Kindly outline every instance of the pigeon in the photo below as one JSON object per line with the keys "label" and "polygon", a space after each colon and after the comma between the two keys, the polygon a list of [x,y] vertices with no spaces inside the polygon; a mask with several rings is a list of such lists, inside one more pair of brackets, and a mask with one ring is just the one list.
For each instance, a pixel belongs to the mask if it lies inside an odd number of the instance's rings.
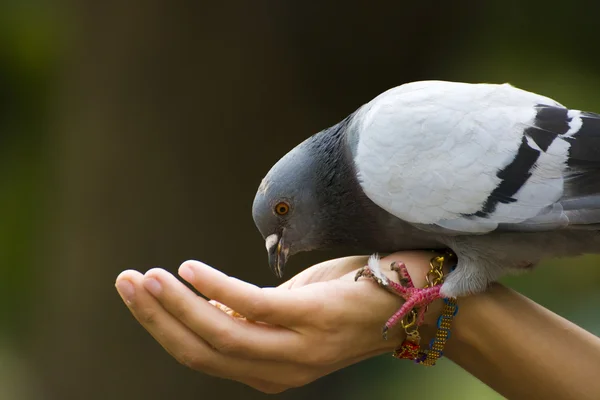
{"label": "pigeon", "polygon": [[[384,92],[335,125],[311,136],[284,156],[271,168],[258,187],[252,210],[254,222],[265,240],[270,268],[281,279],[287,259],[298,252],[326,249],[362,250],[377,254],[416,249],[450,250],[458,257],[454,268],[436,288],[413,289],[402,296],[408,301],[393,321],[403,318],[413,306],[422,308],[438,297],[454,298],[484,291],[490,284],[508,273],[530,269],[542,259],[600,253],[600,115],[568,108],[550,98],[517,88],[509,84],[477,84],[441,81],[420,81],[401,85]],[[368,260],[369,275],[382,279],[376,256]]]}

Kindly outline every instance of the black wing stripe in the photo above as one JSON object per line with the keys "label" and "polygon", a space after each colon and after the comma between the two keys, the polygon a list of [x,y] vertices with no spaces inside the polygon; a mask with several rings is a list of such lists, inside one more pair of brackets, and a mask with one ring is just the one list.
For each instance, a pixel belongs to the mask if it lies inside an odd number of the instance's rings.
{"label": "black wing stripe", "polygon": [[[568,163],[569,167],[577,166],[579,167],[596,165],[600,164],[600,115],[592,113],[575,111],[570,113],[569,109],[558,106],[537,105],[536,110],[536,115],[532,125],[524,129],[520,145],[513,160],[496,174],[500,181],[499,185],[491,192],[479,212],[465,216],[489,217],[495,211],[499,203],[507,204],[517,201],[514,197],[532,175],[533,170],[542,152],[546,152],[557,138],[564,140],[569,143]],[[573,133],[573,118],[581,118],[581,126]],[[530,145],[530,141],[535,142],[535,146]]]}
{"label": "black wing stripe", "polygon": [[479,217],[484,217],[488,216],[495,211],[499,203],[507,204],[516,201],[513,197],[531,176],[531,170],[537,161],[541,153],[540,151],[530,147],[524,135],[514,160],[497,173],[497,177],[501,179],[500,183],[492,192],[486,200],[481,210],[472,215]]}
{"label": "black wing stripe", "polygon": [[559,135],[564,135],[570,130],[570,120],[567,108],[539,105],[536,109],[536,115],[532,125],[524,130],[520,146],[513,160],[496,174],[502,180],[487,198],[479,212],[468,216],[487,217],[495,211],[499,203],[507,204],[516,201],[513,196],[518,192],[532,175],[532,170],[541,154],[540,150],[534,149],[529,144],[527,138],[532,139],[540,149],[545,152]]}

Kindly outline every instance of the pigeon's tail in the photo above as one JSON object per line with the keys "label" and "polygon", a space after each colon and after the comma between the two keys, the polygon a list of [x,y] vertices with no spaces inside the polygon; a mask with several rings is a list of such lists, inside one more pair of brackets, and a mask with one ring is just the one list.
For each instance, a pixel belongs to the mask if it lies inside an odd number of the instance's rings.
{"label": "pigeon's tail", "polygon": [[570,145],[567,163],[569,168],[565,184],[565,192],[559,203],[569,221],[568,227],[572,229],[587,229],[600,230],[600,115],[581,111],[577,117],[581,120],[579,128],[572,136],[564,138]]}

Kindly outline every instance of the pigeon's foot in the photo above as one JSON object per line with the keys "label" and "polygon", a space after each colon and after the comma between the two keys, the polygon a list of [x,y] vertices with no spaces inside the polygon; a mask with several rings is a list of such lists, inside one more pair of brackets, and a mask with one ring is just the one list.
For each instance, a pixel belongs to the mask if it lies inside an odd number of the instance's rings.
{"label": "pigeon's foot", "polygon": [[[383,329],[383,335],[385,339],[387,335],[387,331],[401,321],[414,309],[416,313],[415,322],[416,326],[419,326],[423,323],[425,311],[427,310],[427,306],[435,300],[442,297],[440,294],[441,285],[424,288],[417,288],[411,287],[405,288],[407,293],[397,292],[398,295],[406,300],[405,302],[397,312],[388,319]],[[409,325],[412,321],[408,321]]]}
{"label": "pigeon's foot", "polygon": [[415,319],[407,322],[412,325],[413,323],[419,326],[423,323],[424,315],[428,305],[436,299],[441,298],[440,291],[441,285],[436,285],[432,287],[420,288],[415,288],[404,264],[395,262],[391,264],[390,268],[398,273],[400,280],[399,284],[387,278],[380,270],[379,261],[377,257],[372,256],[369,260],[368,265],[360,269],[355,276],[355,280],[361,277],[367,277],[372,279],[376,282],[383,288],[390,292],[403,298],[405,302],[397,312],[389,318],[383,328],[383,336],[387,339],[387,333],[389,329],[393,327],[401,321],[413,310],[415,310]]}

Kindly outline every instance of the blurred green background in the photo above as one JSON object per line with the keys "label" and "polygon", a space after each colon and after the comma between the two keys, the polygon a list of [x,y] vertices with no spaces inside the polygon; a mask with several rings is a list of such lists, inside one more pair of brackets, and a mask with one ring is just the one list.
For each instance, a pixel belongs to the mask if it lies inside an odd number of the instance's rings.
{"label": "blurred green background", "polygon": [[[125,268],[145,269],[158,265],[173,271],[186,259],[197,258],[240,278],[262,285],[278,284],[266,266],[264,246],[252,223],[250,208],[255,190],[268,167],[303,138],[335,123],[383,90],[413,80],[438,79],[474,82],[507,82],[554,98],[574,108],[600,112],[599,2],[584,1],[468,1],[456,2],[427,1],[319,2],[278,1],[228,2],[168,1],[85,1],[2,0],[0,9],[0,400],[227,398],[261,399],[267,396],[239,384],[212,378],[185,369],[164,352],[132,318],[113,289],[115,276]],[[500,397],[447,360],[434,369],[418,368],[385,355],[336,373],[307,386],[275,396],[282,399],[362,399],[372,395],[381,400],[413,396],[444,399],[495,399]],[[507,279],[508,284],[595,334],[600,334],[600,271],[598,257],[549,261],[531,274]],[[297,256],[289,268],[294,272],[328,254]]]}

